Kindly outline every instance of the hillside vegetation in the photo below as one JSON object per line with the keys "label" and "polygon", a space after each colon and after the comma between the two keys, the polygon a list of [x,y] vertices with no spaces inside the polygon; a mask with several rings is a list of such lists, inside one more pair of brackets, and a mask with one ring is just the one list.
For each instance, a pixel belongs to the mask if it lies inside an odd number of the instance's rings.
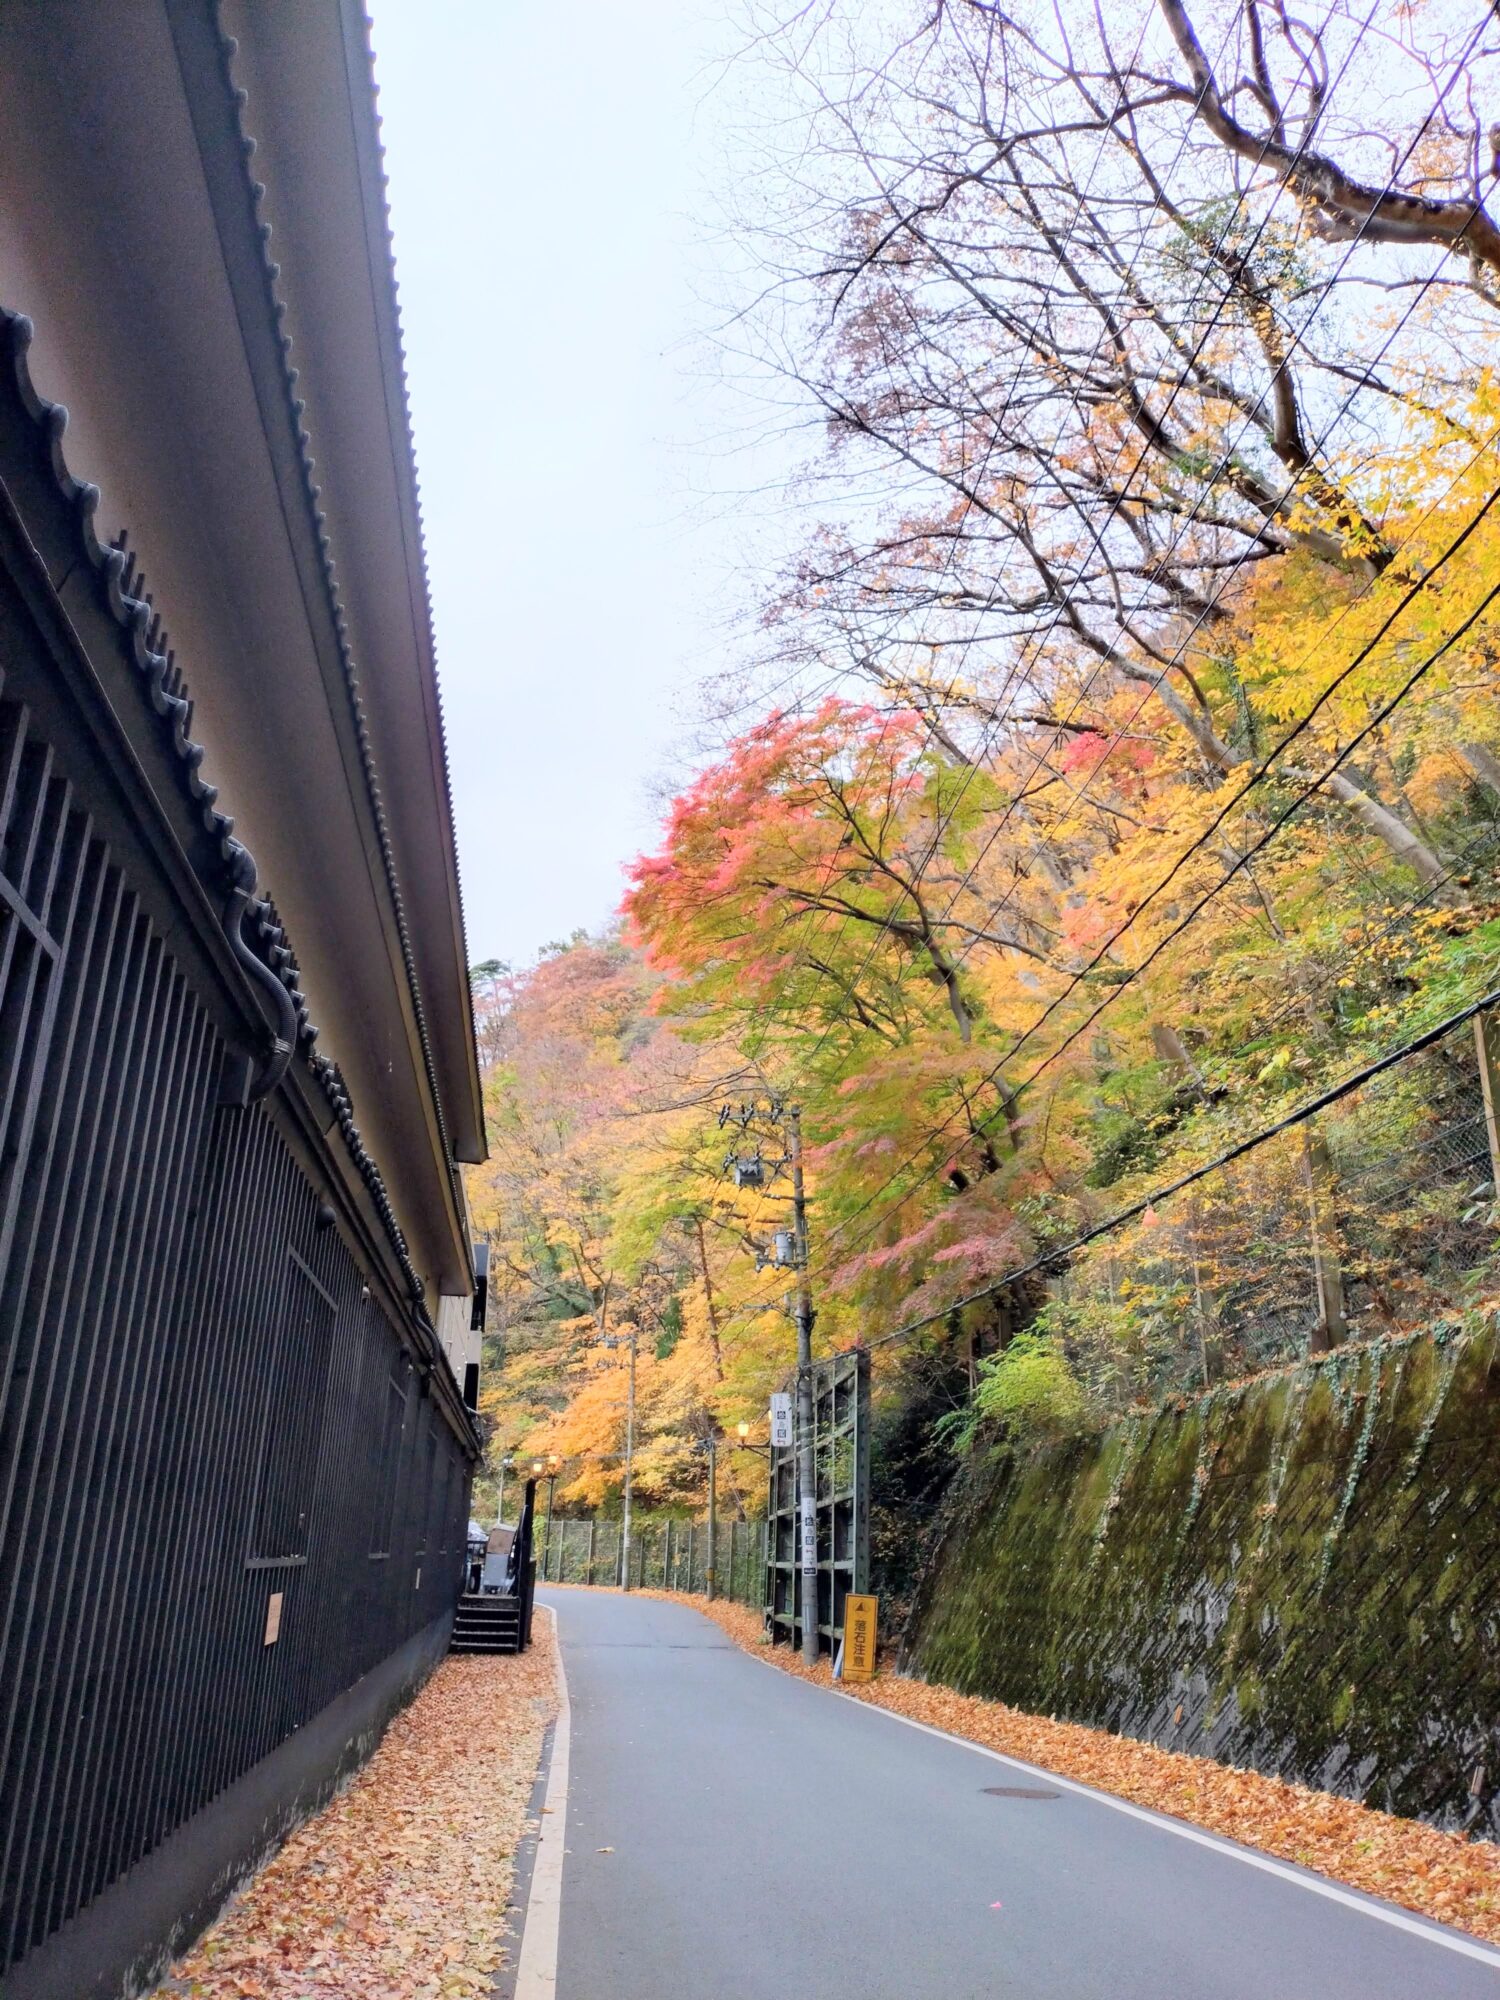
{"label": "hillside vegetation", "polygon": [[[720,1127],[722,1104],[798,1104],[806,1139],[817,1349],[874,1343],[883,1434],[916,1493],[946,1452],[1001,1429],[1069,1433],[1175,1390],[1238,1377],[1315,1345],[1403,1327],[1486,1298],[1495,1281],[1493,1192],[1470,1005],[1500,983],[1500,453],[1500,240],[1483,207],[1490,169],[1477,106],[1493,77],[1481,17],[1434,5],[1401,10],[1376,36],[1336,10],[1315,30],[1273,6],[1183,8],[1165,0],[1129,47],[1097,18],[971,6],[820,9],[803,38],[771,45],[802,135],[749,194],[769,303],[747,321],[756,361],[819,429],[803,482],[820,518],[763,589],[760,650],[715,711],[735,716],[626,883],[618,929],[477,977],[493,1146],[469,1193],[494,1254],[491,1331],[507,1363],[485,1394],[497,1444],[564,1456],[563,1501],[612,1505],[621,1479],[628,1344],[636,1338],[640,1498],[692,1505],[704,1478],[694,1438],[762,1415],[793,1356],[785,1269],[759,1268],[787,1220],[788,1179],[737,1188],[730,1150],[781,1158],[776,1126]],[[1452,1029],[1306,1118],[1320,1094],[1453,1020]],[[1286,1130],[1172,1194],[1172,1183],[1289,1118]],[[727,1452],[733,1493],[753,1506],[760,1464]]]}

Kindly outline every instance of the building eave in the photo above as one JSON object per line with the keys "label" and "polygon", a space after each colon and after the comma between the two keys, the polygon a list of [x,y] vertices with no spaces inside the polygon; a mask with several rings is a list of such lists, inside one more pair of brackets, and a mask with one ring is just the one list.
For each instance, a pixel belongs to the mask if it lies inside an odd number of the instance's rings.
{"label": "building eave", "polygon": [[[454,962],[468,991],[469,955],[452,801],[450,768],[428,572],[420,486],[399,303],[394,245],[369,16],[357,0],[340,0],[350,68],[350,99],[366,205],[371,291],[386,379],[391,441],[401,503],[402,544],[413,611],[414,652],[429,721],[434,804],[448,880],[447,928]],[[476,1164],[486,1157],[484,1109],[472,1004],[456,1009],[464,1031],[462,1046],[446,1052],[444,1083],[448,1090],[456,1158]]]}
{"label": "building eave", "polygon": [[[482,1145],[472,1027],[430,647],[417,642],[411,565],[421,546],[402,525],[410,442],[395,434],[380,343],[342,14],[337,7],[247,9],[252,47],[239,60],[297,67],[316,24],[324,119],[288,94],[261,93],[272,135],[254,148],[212,0],[161,0],[133,11],[128,35],[107,0],[77,0],[66,9],[0,10],[0,156],[9,196],[0,209],[0,300],[36,321],[32,366],[39,395],[70,406],[71,465],[100,488],[99,538],[112,543],[126,527],[194,681],[197,735],[301,959],[303,988],[350,1088],[428,1297],[465,1292],[471,1277],[467,1222],[454,1163]],[[262,234],[286,213],[320,216],[317,232]],[[318,334],[290,355],[284,344],[306,326]],[[358,379],[342,380],[344,356],[358,350]]]}
{"label": "building eave", "polygon": [[[266,11],[229,0],[216,9],[244,139],[243,168],[274,271],[267,300],[299,366],[297,420],[316,459],[321,514],[337,556],[338,586],[351,620],[345,639],[358,657],[361,691],[395,864],[404,891],[403,940],[415,991],[427,997],[433,1026],[430,1055],[454,1159],[484,1158],[484,1126],[446,751],[368,23],[359,6]],[[303,199],[305,181],[318,187],[319,202]],[[333,114],[335,64],[341,91]]]}

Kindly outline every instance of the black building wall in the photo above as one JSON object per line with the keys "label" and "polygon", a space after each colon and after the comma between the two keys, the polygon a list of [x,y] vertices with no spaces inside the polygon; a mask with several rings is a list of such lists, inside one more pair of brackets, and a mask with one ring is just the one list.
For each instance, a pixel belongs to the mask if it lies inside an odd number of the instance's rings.
{"label": "black building wall", "polygon": [[[122,555],[92,541],[90,497],[61,466],[58,419],[29,392],[22,322],[6,321],[16,367],[0,381],[0,1983],[7,1998],[116,1993],[202,1920],[251,1860],[369,1748],[385,1720],[441,1654],[462,1576],[473,1438],[431,1338],[377,1171],[362,1153],[336,1073],[316,1060],[300,995],[296,1054],[271,1093],[246,1104],[245,1078],[266,1073],[267,1019],[239,954],[233,844],[202,780],[175,665]],[[264,962],[296,993],[271,911],[257,905]]]}

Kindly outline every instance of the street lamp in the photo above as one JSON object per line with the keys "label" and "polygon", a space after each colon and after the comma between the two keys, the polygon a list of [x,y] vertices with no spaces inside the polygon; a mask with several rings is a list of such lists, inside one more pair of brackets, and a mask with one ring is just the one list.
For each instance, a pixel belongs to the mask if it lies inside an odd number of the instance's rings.
{"label": "street lamp", "polygon": [[507,1451],[501,1459],[495,1526],[503,1526],[503,1504],[506,1479],[506,1475],[515,1466],[515,1457],[513,1452]]}
{"label": "street lamp", "polygon": [[698,1440],[696,1448],[706,1453],[708,1464],[708,1559],[705,1572],[706,1600],[712,1603],[716,1595],[716,1552],[717,1542],[716,1459],[717,1433],[711,1429],[706,1436]]}
{"label": "street lamp", "polygon": [[633,1465],[635,1430],[635,1386],[639,1328],[634,1322],[627,1322],[628,1331],[620,1334],[602,1336],[600,1346],[611,1349],[624,1345],[628,1351],[627,1413],[623,1500],[623,1515],[620,1552],[620,1587],[623,1592],[629,1590],[632,1526]]}
{"label": "street lamp", "polygon": [[[818,1599],[819,1585],[812,1337],[814,1314],[810,1284],[807,1203],[799,1107],[774,1100],[763,1115],[784,1132],[786,1151],[784,1159],[767,1163],[757,1145],[750,1153],[731,1148],[724,1162],[738,1189],[763,1189],[787,1166],[791,1172],[792,1229],[776,1231],[770,1257],[757,1252],[757,1264],[790,1269],[796,1277],[795,1314],[797,1337],[796,1413],[796,1491],[798,1526],[797,1580],[800,1590],[801,1651],[804,1663],[815,1666],[819,1652]],[[756,1102],[721,1108],[720,1126],[735,1123],[748,1140],[752,1124],[761,1114]]]}
{"label": "street lamp", "polygon": [[749,1442],[750,1424],[744,1420],[736,1424],[737,1448],[749,1451],[757,1455],[770,1457],[768,1447],[754,1445]]}
{"label": "street lamp", "polygon": [[[556,1453],[547,1454],[545,1465],[548,1480],[548,1502],[545,1528],[542,1573],[547,1578],[556,1478],[562,1462]],[[538,1459],[533,1462],[533,1471],[539,1476],[543,1470],[543,1461]]]}

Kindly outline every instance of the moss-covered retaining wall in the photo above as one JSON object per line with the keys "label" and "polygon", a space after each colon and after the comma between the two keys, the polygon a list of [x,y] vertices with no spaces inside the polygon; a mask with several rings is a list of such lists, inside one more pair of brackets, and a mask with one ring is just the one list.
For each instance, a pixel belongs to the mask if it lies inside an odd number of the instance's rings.
{"label": "moss-covered retaining wall", "polygon": [[916,1599],[903,1657],[909,1669],[957,1689],[1290,1778],[1453,1828],[1469,1818],[1477,1784],[1483,1822],[1495,1831],[1500,1755],[1500,1342],[1494,1320],[1475,1320],[1340,1353],[1126,1421],[1100,1437],[976,1458],[959,1485],[948,1527]]}

